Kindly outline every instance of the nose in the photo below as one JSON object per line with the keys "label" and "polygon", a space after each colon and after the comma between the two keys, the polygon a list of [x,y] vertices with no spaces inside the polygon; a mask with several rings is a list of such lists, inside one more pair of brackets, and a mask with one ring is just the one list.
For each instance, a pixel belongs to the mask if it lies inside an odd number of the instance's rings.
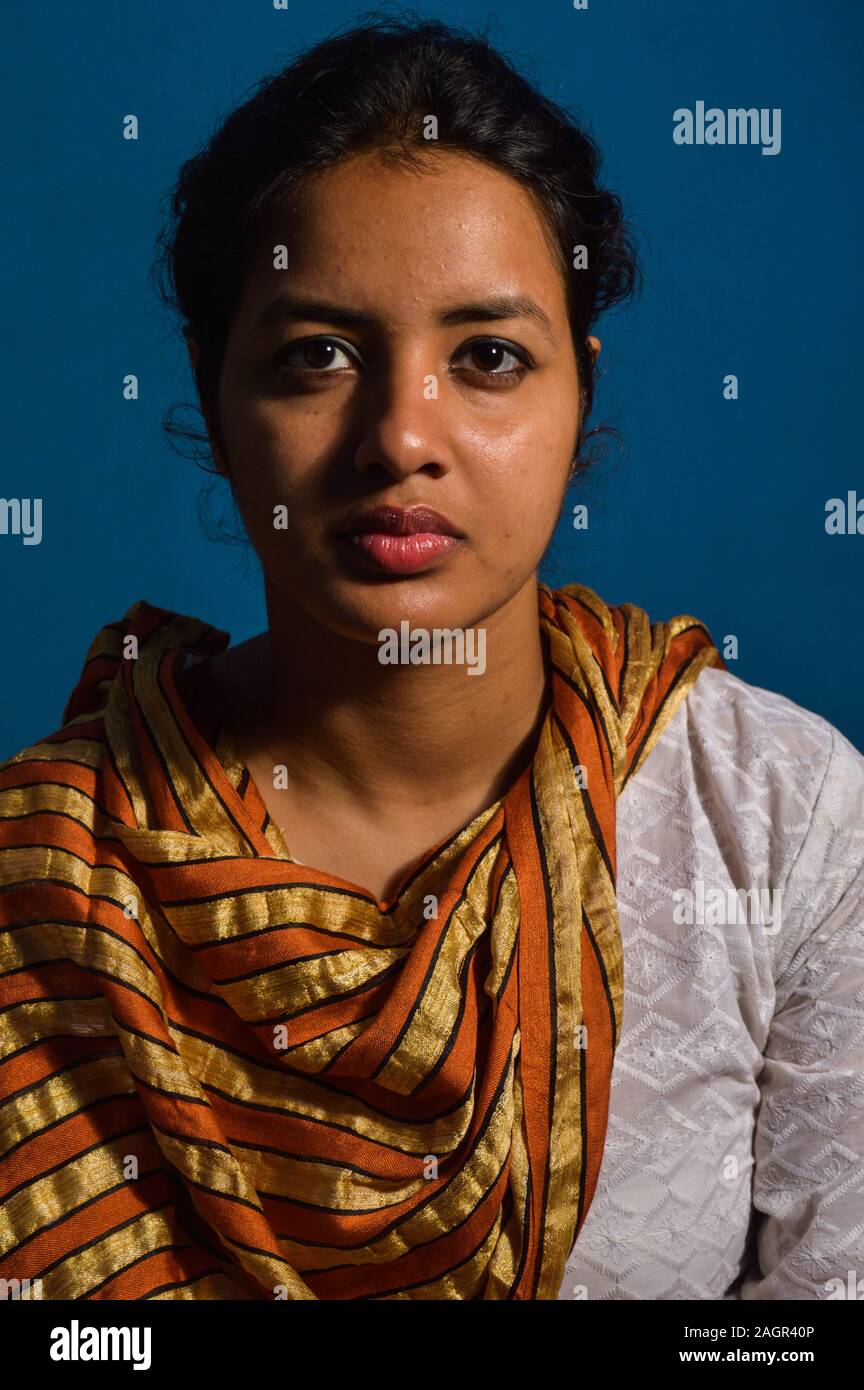
{"label": "nose", "polygon": [[367,390],[360,405],[362,425],[354,457],[355,469],[365,475],[377,472],[397,482],[419,472],[435,478],[447,472],[449,455],[445,417],[449,405],[439,398],[439,382],[437,374],[430,371],[428,355],[419,355],[416,348],[401,354],[394,354],[377,370],[368,369]]}

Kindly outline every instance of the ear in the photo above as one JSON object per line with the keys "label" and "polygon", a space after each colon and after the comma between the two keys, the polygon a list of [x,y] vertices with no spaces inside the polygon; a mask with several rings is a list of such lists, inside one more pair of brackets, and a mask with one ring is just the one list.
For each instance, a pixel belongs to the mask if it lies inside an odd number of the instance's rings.
{"label": "ear", "polygon": [[593,336],[588,336],[586,340],[592,353],[595,365],[600,354],[602,343],[598,338]]}
{"label": "ear", "polygon": [[200,351],[200,344],[190,334],[185,333],[186,342],[193,374],[198,392],[202,412],[204,416],[209,438],[211,451],[218,472],[224,476],[230,476],[228,468],[221,450],[215,440],[212,423],[203,402],[199,375]]}

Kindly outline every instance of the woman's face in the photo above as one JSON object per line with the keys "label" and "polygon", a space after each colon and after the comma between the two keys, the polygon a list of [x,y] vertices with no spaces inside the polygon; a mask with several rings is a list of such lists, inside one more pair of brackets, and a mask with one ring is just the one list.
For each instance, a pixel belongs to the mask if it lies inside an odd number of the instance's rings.
{"label": "woman's face", "polygon": [[[567,317],[564,285],[531,196],[515,180],[471,158],[442,151],[418,173],[365,154],[316,176],[296,213],[272,213],[253,256],[227,344],[217,401],[224,453],[214,450],[218,467],[230,472],[238,507],[264,572],[269,604],[292,603],[345,637],[375,641],[381,628],[409,623],[467,628],[498,611],[530,583],[556,524],[580,423],[578,375]],[[412,507],[419,504],[439,512],[459,535],[439,553],[424,554],[410,574],[398,559],[386,569],[368,553],[377,547],[343,536],[362,510],[379,506]]]}

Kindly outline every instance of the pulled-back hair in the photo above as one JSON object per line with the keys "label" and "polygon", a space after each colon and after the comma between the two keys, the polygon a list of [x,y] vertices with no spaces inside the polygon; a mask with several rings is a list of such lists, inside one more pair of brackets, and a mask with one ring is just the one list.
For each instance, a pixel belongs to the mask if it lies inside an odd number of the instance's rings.
{"label": "pulled-back hair", "polygon": [[[184,332],[199,343],[198,388],[212,421],[219,422],[215,404],[227,338],[256,234],[268,212],[301,196],[304,180],[359,153],[377,150],[386,158],[411,163],[439,149],[477,157],[531,189],[564,276],[570,325],[583,396],[576,452],[577,472],[585,468],[585,425],[594,395],[594,361],[586,339],[600,313],[633,295],[639,275],[632,237],[618,195],[598,185],[601,155],[593,139],[558,105],[539,92],[485,39],[441,22],[392,18],[356,25],[317,44],[280,71],[258,83],[251,97],[230,113],[201,151],[184,163],[170,198],[170,219],[160,239],[157,275],[164,300],[182,316]],[[169,433],[204,440],[206,436],[168,423]],[[425,117],[437,119],[437,140],[425,139]],[[573,268],[577,247],[587,248],[587,267]]]}

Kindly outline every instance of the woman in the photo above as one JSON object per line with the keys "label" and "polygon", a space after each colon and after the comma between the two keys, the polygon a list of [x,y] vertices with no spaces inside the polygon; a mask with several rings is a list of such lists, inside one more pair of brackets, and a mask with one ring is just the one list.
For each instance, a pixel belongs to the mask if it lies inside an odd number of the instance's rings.
{"label": "woman", "polygon": [[181,172],[164,262],[183,319],[215,467],[227,479],[263,571],[269,629],[234,648],[227,633],[141,601],[97,634],[59,730],[0,769],[3,862],[2,1277],[40,1280],[43,1298],[817,1299],[864,1264],[862,1205],[862,757],[821,718],[733,676],[695,617],[656,623],[575,583],[553,591],[536,579],[570,479],[584,470],[601,311],[630,294],[636,267],[618,199],[600,186],[594,144],[487,45],[437,24],[365,26],[324,43],[263,85]]}

